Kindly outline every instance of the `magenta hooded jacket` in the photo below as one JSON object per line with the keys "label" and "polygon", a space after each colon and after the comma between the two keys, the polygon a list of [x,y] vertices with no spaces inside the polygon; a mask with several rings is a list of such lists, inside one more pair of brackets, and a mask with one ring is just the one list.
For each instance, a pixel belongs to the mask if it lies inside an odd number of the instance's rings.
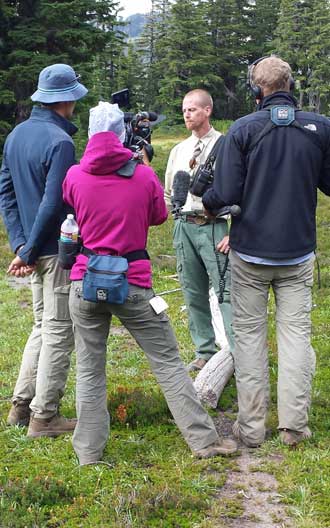
{"label": "magenta hooded jacket", "polygon": [[[92,136],[88,143],[80,164],[72,166],[69,170],[63,183],[63,197],[65,202],[74,208],[77,221],[84,246],[100,254],[123,255],[132,251],[146,249],[149,226],[162,224],[167,219],[167,211],[164,199],[164,191],[154,171],[148,166],[138,164],[132,177],[128,178],[117,175],[116,171],[124,165],[132,158],[132,152],[125,148],[113,132],[101,132]],[[149,289],[152,285],[150,260],[139,260],[129,263],[128,283]],[[81,280],[86,270],[87,257],[81,254],[77,257],[70,276],[71,280]]]}

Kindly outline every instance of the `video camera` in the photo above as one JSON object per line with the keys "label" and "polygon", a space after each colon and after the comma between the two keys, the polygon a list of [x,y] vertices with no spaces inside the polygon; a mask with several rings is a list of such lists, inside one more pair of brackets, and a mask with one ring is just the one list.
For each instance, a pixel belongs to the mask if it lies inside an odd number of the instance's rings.
{"label": "video camera", "polygon": [[[151,142],[152,126],[162,121],[166,116],[158,116],[157,113],[149,111],[143,111],[135,114],[132,112],[124,112],[124,116],[126,135],[124,146],[136,153],[140,154],[144,148],[150,162],[153,158],[154,152]],[[130,106],[129,95],[129,89],[124,89],[111,94],[111,100],[113,104],[117,103],[120,108]]]}

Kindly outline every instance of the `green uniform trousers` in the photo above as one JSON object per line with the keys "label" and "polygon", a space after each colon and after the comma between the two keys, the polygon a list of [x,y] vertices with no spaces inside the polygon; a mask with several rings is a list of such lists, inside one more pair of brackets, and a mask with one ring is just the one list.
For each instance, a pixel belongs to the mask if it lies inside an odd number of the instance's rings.
{"label": "green uniform trousers", "polygon": [[[175,221],[174,236],[174,245],[177,257],[177,271],[182,288],[187,309],[191,337],[196,349],[196,356],[207,360],[217,352],[215,341],[215,336],[212,324],[212,318],[209,301],[209,292],[210,284],[214,287],[217,297],[219,293],[219,283],[220,277],[213,243],[218,244],[228,233],[228,228],[225,220],[212,224],[198,225],[186,222],[182,217]],[[230,300],[230,271],[228,267],[225,277],[226,284],[224,294],[224,302],[219,305],[222,316],[227,339],[231,349],[233,348],[232,318]],[[225,265],[226,255],[218,253],[222,269]]]}

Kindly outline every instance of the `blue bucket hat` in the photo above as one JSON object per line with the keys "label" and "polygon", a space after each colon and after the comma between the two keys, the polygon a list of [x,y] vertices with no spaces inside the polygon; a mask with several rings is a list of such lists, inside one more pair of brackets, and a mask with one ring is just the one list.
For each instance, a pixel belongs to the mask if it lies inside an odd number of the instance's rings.
{"label": "blue bucket hat", "polygon": [[71,66],[64,64],[54,64],[43,69],[39,75],[38,88],[31,97],[32,101],[43,103],[53,103],[69,101],[75,101],[85,96],[88,92],[85,86],[78,82],[79,78]]}

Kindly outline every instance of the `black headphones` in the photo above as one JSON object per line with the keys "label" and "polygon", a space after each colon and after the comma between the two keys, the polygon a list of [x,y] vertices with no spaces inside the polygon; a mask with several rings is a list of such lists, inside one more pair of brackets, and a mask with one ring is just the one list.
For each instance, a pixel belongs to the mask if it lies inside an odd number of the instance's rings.
{"label": "black headphones", "polygon": [[[246,81],[247,86],[253,94],[254,95],[256,99],[262,99],[263,95],[262,92],[262,88],[259,86],[254,84],[253,79],[253,72],[256,66],[265,59],[271,57],[275,57],[275,55],[271,55],[269,56],[264,56],[260,58],[257,59],[248,66],[247,79],[247,83]],[[290,75],[289,81],[290,85],[289,87],[290,91],[293,91],[295,87],[295,82],[292,76]]]}

